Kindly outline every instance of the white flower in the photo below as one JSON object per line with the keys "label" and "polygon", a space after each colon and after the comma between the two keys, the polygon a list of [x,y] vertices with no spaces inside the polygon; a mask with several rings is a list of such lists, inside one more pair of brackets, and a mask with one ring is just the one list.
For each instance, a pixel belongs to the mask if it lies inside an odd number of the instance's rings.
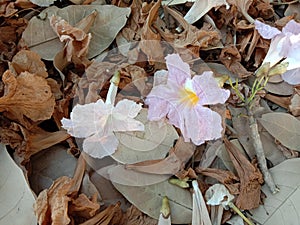
{"label": "white flower", "polygon": [[104,103],[103,100],[98,100],[97,102],[83,105],[76,105],[71,112],[70,119],[63,118],[62,120],[63,128],[67,129],[68,133],[75,137],[81,138],[85,138],[83,145],[83,150],[88,154],[96,158],[101,158],[113,154],[117,148],[119,142],[113,132],[136,131],[144,131],[144,125],[140,122],[134,119],[142,108],[141,104],[137,104],[133,101],[125,99],[117,103],[115,107],[111,104]]}

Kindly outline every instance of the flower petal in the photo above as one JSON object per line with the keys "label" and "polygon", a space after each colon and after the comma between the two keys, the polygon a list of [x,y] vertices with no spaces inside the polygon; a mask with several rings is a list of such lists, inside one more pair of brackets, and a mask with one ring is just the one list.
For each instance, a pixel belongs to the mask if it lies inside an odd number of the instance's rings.
{"label": "flower petal", "polygon": [[295,68],[297,69],[293,69],[286,72],[282,75],[283,80],[292,85],[296,85],[300,84],[300,68]]}
{"label": "flower petal", "polygon": [[221,103],[225,103],[227,99],[228,99],[230,95],[230,91],[228,90],[223,89],[219,87],[217,82],[215,78],[213,77],[213,73],[209,71],[205,71],[202,75],[195,75],[192,79],[192,81],[193,87],[196,93],[199,98],[199,102],[198,104],[204,105]]}
{"label": "flower petal", "polygon": [[284,36],[280,35],[279,35],[272,39],[268,52],[264,59],[262,64],[269,62],[270,62],[270,67],[274,66],[276,64],[284,57],[281,50],[284,48],[283,41]]}
{"label": "flower petal", "polygon": [[213,111],[208,108],[200,106],[198,106],[193,108],[193,109],[189,111],[185,110],[183,115],[184,119],[185,125],[184,129],[181,129],[184,138],[190,138],[194,144],[199,145],[203,143],[207,140],[212,140],[216,139],[221,138],[221,133],[223,129],[221,116],[217,113]]}
{"label": "flower petal", "polygon": [[291,35],[290,33],[295,34],[295,35],[300,34],[300,23],[298,23],[294,20],[290,20],[283,28],[282,31],[284,34]]}
{"label": "flower petal", "polygon": [[136,117],[142,108],[142,104],[138,104],[132,100],[124,99],[118,102],[113,110],[113,114],[121,114],[127,117],[134,118]]}
{"label": "flower petal", "polygon": [[261,36],[266,39],[270,39],[275,37],[277,35],[281,33],[281,31],[274,27],[268,25],[257,20],[255,20],[255,27]]}
{"label": "flower petal", "polygon": [[70,115],[71,119],[65,119],[65,118],[61,121],[63,125],[63,128],[67,129],[68,133],[75,137],[83,138],[91,135],[97,132],[102,129],[105,125],[107,117],[111,110],[112,106],[105,104],[102,100],[98,100],[96,103],[92,103],[83,105],[76,105],[73,109]]}
{"label": "flower petal", "polygon": [[184,62],[183,61],[178,54],[171,54],[166,57],[166,63],[168,70],[168,82],[170,81],[175,83],[180,86],[183,86],[187,78],[191,78],[190,69],[188,64]]}
{"label": "flower petal", "polygon": [[103,136],[99,133],[97,133],[85,139],[83,143],[83,149],[86,153],[95,158],[102,158],[106,156],[112,155],[116,150],[119,142],[117,138],[112,134],[104,136]]}
{"label": "flower petal", "polygon": [[125,132],[126,131],[144,131],[144,124],[139,121],[136,120],[129,117],[124,118],[123,116],[118,115],[114,114],[112,118],[112,124],[109,125],[111,126],[113,131]]}

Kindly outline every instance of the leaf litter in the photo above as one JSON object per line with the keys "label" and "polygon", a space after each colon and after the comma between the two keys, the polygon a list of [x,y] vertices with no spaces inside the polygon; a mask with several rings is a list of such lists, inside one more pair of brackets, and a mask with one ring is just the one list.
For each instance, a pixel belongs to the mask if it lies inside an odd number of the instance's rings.
{"label": "leaf litter", "polygon": [[[297,167],[300,147],[299,138],[299,68],[297,62],[299,58],[299,3],[295,1],[231,0],[199,1],[166,1],[115,0],[104,4],[97,1],[74,1],[74,5],[64,1],[8,1],[1,2],[0,47],[1,51],[0,66],[0,140],[7,147],[0,150],[3,154],[3,177],[9,174],[8,168],[19,166],[22,170],[16,170],[7,182],[12,187],[4,189],[3,194],[8,202],[16,200],[21,212],[3,210],[3,220],[13,224],[29,224],[36,220],[41,224],[225,224],[243,220],[248,224],[291,224],[298,220],[297,204],[298,190]],[[20,181],[31,204],[26,203],[19,197],[21,192],[10,183]],[[218,200],[213,202],[203,197],[207,191]],[[106,153],[101,152],[99,144],[105,147]],[[225,202],[230,208],[220,206]],[[81,119],[75,122],[74,115]]]}

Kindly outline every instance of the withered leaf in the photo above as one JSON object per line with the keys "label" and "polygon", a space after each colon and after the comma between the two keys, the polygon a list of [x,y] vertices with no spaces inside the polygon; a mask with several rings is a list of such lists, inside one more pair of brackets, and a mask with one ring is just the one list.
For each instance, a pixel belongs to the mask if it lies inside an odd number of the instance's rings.
{"label": "withered leaf", "polygon": [[94,57],[98,55],[111,44],[117,34],[125,24],[130,13],[130,8],[121,8],[111,5],[73,5],[60,9],[54,6],[46,8],[44,11],[40,13],[38,17],[33,17],[30,21],[22,37],[28,45],[31,50],[40,54],[43,59],[53,60],[55,55],[63,48],[63,44],[59,40],[56,34],[52,29],[49,22],[49,17],[53,15],[59,16],[66,20],[73,26],[88,14],[92,13],[95,10],[99,12],[90,30],[92,37],[89,47],[88,58]]}
{"label": "withered leaf", "polygon": [[184,166],[185,164],[190,158],[194,153],[196,146],[193,144],[189,142],[184,142],[183,137],[179,138],[175,146],[175,147],[170,149],[169,154],[165,159],[155,160],[151,160],[140,162],[134,164],[126,165],[127,170],[128,169],[132,169],[136,171],[147,173],[162,174],[175,174],[181,170]]}
{"label": "withered leaf", "polygon": [[21,50],[14,56],[12,62],[8,65],[10,66],[10,70],[16,72],[16,74],[20,74],[22,72],[28,72],[45,78],[48,77],[48,73],[47,73],[45,65],[41,58],[37,53],[27,50]]}
{"label": "withered leaf", "polygon": [[224,139],[224,143],[226,148],[238,174],[240,181],[240,193],[236,200],[236,204],[238,208],[244,210],[258,208],[260,201],[261,190],[260,189],[263,182],[263,177],[261,173],[256,166],[251,164],[244,155],[242,155],[235,145],[226,139]]}
{"label": "withered leaf", "polygon": [[39,76],[28,72],[23,72],[16,78],[12,72],[8,70],[3,75],[2,79],[5,86],[4,96],[0,98],[0,112],[6,112],[7,117],[11,119],[17,119],[21,123],[25,123],[23,116],[25,116],[33,121],[45,120],[50,118],[54,110],[55,100],[50,87],[45,79],[45,78]]}

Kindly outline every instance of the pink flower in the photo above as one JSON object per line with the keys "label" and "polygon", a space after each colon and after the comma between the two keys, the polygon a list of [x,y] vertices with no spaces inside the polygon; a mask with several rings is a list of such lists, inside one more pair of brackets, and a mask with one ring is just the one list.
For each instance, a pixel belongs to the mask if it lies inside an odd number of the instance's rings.
{"label": "pink flower", "polygon": [[115,107],[111,104],[104,103],[103,100],[98,100],[97,102],[83,105],[76,105],[73,109],[71,113],[70,119],[63,118],[62,120],[63,128],[67,129],[68,133],[75,137],[81,138],[85,138],[83,145],[83,150],[94,158],[101,158],[113,154],[117,148],[119,142],[113,132],[136,131],[144,131],[144,125],[140,122],[134,119],[142,108],[142,106],[130,100],[124,99],[117,103]]}
{"label": "pink flower", "polygon": [[220,138],[222,130],[221,116],[217,113],[206,107],[204,105],[223,103],[228,99],[230,92],[219,87],[217,82],[214,78],[212,72],[204,72],[201,76],[196,75],[191,78],[190,69],[187,63],[184,63],[178,54],[174,54],[166,56],[166,62],[168,71],[159,71],[154,76],[154,86],[153,88],[147,97],[145,103],[149,105],[148,120],[155,121],[168,117],[169,122],[180,129],[185,140],[187,141],[191,140],[194,144],[199,145],[205,141]]}
{"label": "pink flower", "polygon": [[300,23],[298,23],[293,20],[289,21],[281,31],[276,28],[272,27],[257,20],[255,22],[255,26],[258,31],[263,38],[267,39],[271,39],[271,43],[267,54],[263,62],[263,63],[270,62],[270,66],[274,66],[276,64],[281,60],[284,59],[283,62],[289,62],[287,70],[282,76],[283,80],[291,84],[300,84],[300,66],[299,62],[300,58]]}

